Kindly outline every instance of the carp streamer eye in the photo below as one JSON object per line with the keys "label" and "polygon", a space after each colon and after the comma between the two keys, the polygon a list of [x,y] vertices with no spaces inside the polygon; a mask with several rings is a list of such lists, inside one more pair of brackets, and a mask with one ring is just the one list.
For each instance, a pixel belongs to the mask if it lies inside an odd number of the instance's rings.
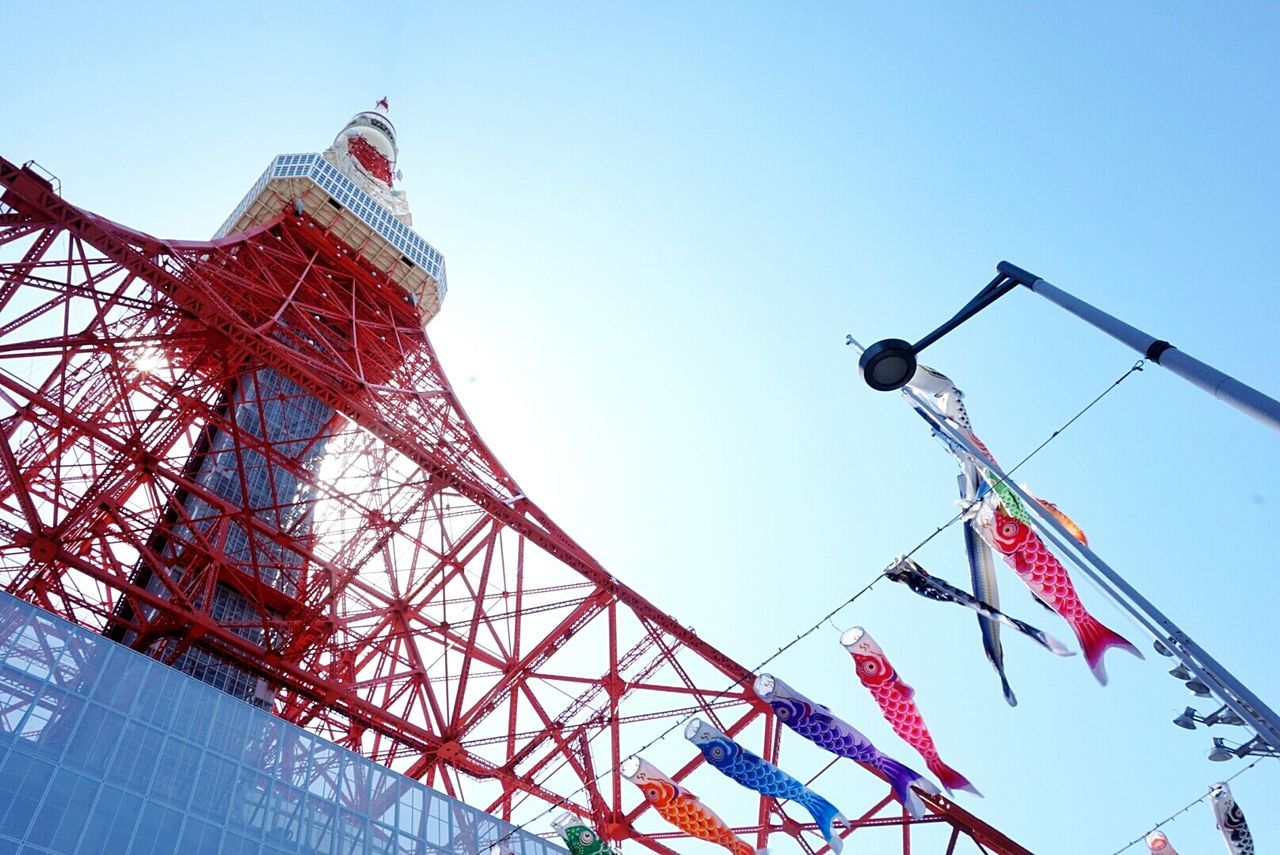
{"label": "carp streamer eye", "polygon": [[719,746],[715,746],[709,751],[712,759],[720,760],[725,758],[725,751],[723,747]]}
{"label": "carp streamer eye", "polygon": [[592,831],[585,830],[579,833],[579,843],[582,845],[589,845],[594,842],[595,836]]}
{"label": "carp streamer eye", "polygon": [[1013,536],[1017,531],[1017,524],[1013,522],[1003,524],[1002,529],[1002,534],[1007,537]]}
{"label": "carp streamer eye", "polygon": [[776,712],[777,717],[784,720],[788,719],[790,715],[790,710],[785,707],[780,707]]}
{"label": "carp streamer eye", "polygon": [[862,666],[862,668],[867,674],[872,675],[876,674],[878,672],[879,668],[877,663],[873,661],[866,661]]}
{"label": "carp streamer eye", "polygon": [[647,787],[644,791],[646,796],[648,800],[652,801],[656,801],[658,797],[658,792],[656,787]]}

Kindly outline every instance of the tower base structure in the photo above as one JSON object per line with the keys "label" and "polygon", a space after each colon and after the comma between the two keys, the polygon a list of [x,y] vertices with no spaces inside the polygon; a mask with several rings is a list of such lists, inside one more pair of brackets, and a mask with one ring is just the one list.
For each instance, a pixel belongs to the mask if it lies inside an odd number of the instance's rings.
{"label": "tower base structure", "polygon": [[[551,809],[580,814],[608,840],[669,854],[679,838],[617,774],[621,760],[693,713],[778,764],[783,733],[750,689],[753,674],[614,576],[555,524],[500,465],[463,411],[424,332],[423,301],[398,282],[394,259],[366,256],[353,223],[283,193],[249,225],[211,241],[160,240],[71,205],[37,171],[0,159],[0,587],[13,596],[173,665],[193,656],[248,678],[244,698],[270,707],[277,717],[509,822],[548,832]],[[854,837],[909,851],[1025,853],[1025,849],[945,798],[926,797],[927,815],[917,822],[904,815],[885,782],[869,773],[840,798]],[[761,848],[775,835],[790,836],[808,853],[826,844],[793,808],[752,795],[749,803],[716,809]],[[281,443],[246,415],[274,407],[293,432]],[[670,777],[683,782],[700,769],[702,756],[691,749]],[[303,400],[318,403],[314,422],[289,420]],[[234,437],[214,455],[211,436]],[[249,482],[272,472],[262,493]],[[214,473],[236,487],[214,487]]]}

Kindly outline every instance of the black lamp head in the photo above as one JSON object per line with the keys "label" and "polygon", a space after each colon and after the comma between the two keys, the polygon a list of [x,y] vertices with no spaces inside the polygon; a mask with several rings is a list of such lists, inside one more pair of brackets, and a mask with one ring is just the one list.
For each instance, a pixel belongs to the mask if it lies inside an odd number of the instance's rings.
{"label": "black lamp head", "polygon": [[1212,738],[1212,747],[1207,756],[1209,760],[1216,762],[1221,762],[1233,759],[1237,756],[1235,751],[1225,746],[1223,738]]}
{"label": "black lamp head", "polygon": [[1197,679],[1193,679],[1186,682],[1185,685],[1192,694],[1198,697],[1211,697],[1211,691],[1209,687],[1201,681]]}
{"label": "black lamp head", "polygon": [[885,339],[870,345],[862,354],[859,360],[859,368],[865,382],[877,391],[892,391],[902,388],[910,381],[916,370],[917,362],[913,346],[908,342],[898,339]]}

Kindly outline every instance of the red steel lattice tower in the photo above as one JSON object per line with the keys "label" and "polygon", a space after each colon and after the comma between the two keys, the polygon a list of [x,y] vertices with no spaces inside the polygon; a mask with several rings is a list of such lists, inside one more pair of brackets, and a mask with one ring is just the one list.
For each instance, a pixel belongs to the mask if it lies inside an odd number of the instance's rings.
{"label": "red steel lattice tower", "polygon": [[[751,692],[749,671],[605,570],[528,498],[488,449],[462,410],[424,331],[445,293],[444,259],[412,230],[404,195],[395,190],[396,133],[383,104],[354,118],[327,152],[278,156],[213,241],[160,240],[71,205],[38,167],[0,160],[0,579],[5,591],[120,641],[500,817],[546,832],[550,806],[583,815],[609,838],[668,853],[674,834],[614,770],[628,754],[694,711],[777,763],[783,734]],[[863,789],[839,799],[857,834],[907,851],[937,840],[939,851],[1027,852],[943,797],[928,797],[924,820],[906,818],[884,783],[867,774]],[[739,831],[762,847],[772,835],[789,835],[808,853],[826,844],[792,807],[759,798]],[[682,781],[699,767],[702,757],[690,747],[687,764],[666,771]]]}

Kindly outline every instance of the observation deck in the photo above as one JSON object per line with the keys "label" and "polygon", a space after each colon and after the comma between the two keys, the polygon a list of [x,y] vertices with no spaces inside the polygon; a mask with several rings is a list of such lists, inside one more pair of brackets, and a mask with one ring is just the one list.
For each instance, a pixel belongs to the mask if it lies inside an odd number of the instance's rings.
{"label": "observation deck", "polygon": [[300,203],[304,212],[335,237],[350,246],[359,257],[401,287],[415,304],[424,327],[439,311],[447,290],[444,256],[407,224],[408,212],[401,196],[389,196],[390,201],[402,210],[393,210],[330,162],[326,153],[278,154],[215,235],[215,240],[251,228]]}

